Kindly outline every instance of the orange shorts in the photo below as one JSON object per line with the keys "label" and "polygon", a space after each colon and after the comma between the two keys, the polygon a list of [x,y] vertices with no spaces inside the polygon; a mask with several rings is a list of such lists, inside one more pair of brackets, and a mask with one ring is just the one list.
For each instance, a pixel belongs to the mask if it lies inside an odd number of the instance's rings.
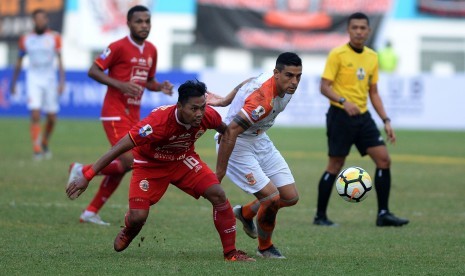
{"label": "orange shorts", "polygon": [[202,161],[198,155],[194,153],[181,160],[175,161],[162,161],[155,163],[146,164],[134,163],[132,175],[130,183],[129,194],[129,205],[130,209],[149,209],[150,206],[156,204],[162,197],[170,184],[172,184],[186,193],[197,199],[211,186],[219,183],[215,173]]}

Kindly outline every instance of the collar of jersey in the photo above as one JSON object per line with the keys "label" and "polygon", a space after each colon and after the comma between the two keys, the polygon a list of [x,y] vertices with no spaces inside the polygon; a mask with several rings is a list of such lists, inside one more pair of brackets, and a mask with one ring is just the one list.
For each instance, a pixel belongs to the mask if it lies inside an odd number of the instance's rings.
{"label": "collar of jersey", "polygon": [[175,116],[177,123],[183,126],[187,129],[190,129],[191,127],[191,125],[189,124],[185,124],[180,121],[178,117],[178,110],[176,107],[175,112]]}
{"label": "collar of jersey", "polygon": [[139,49],[139,50],[142,54],[144,49],[145,43],[145,41],[142,45],[138,45],[136,42],[135,43],[132,39],[130,35],[127,36],[127,37],[131,44],[132,44]]}

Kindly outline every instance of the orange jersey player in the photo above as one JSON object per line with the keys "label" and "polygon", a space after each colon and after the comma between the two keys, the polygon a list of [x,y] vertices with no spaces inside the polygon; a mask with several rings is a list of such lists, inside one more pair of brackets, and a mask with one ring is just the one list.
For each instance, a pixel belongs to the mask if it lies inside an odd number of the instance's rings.
{"label": "orange jersey player", "polygon": [[[31,125],[30,129],[33,146],[34,160],[40,160],[43,158],[50,159],[52,155],[49,149],[49,141],[56,123],[59,110],[59,97],[62,93],[64,89],[65,75],[62,63],[61,52],[61,37],[59,33],[48,29],[48,17],[45,10],[39,9],[34,11],[32,15],[34,23],[34,31],[22,36],[19,41],[19,53],[12,79],[10,88],[12,94],[16,94],[16,84],[22,65],[23,59],[26,55],[29,59],[29,65],[26,72],[27,106],[31,113]],[[41,112],[46,113],[46,122],[43,132],[40,125]],[[59,79],[57,82],[57,71],[56,65],[58,66],[59,75]]]}
{"label": "orange jersey player", "polygon": [[[284,111],[287,105],[296,91],[302,75],[302,61],[296,53],[286,52],[280,54],[277,59],[275,68],[271,77],[260,76],[250,80],[237,89],[234,97],[227,96],[228,101],[231,105],[225,120],[228,126],[219,143],[216,171],[217,177],[221,181],[226,174],[239,188],[252,195],[257,199],[243,206],[238,205],[233,208],[236,218],[242,222],[244,231],[252,238],[258,238],[258,244],[257,255],[264,258],[282,259],[286,257],[273,244],[272,237],[276,223],[276,217],[279,209],[295,205],[299,201],[299,196],[291,170],[285,160],[266,133],[273,125],[277,116]],[[256,216],[257,226],[253,223]]]}

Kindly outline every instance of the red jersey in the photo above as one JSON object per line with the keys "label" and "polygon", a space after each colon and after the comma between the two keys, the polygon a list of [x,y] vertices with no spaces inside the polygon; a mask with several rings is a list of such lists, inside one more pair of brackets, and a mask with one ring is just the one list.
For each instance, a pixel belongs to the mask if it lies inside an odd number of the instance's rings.
{"label": "red jersey", "polygon": [[199,127],[193,127],[189,125],[185,125],[178,120],[176,104],[169,106],[162,106],[152,111],[149,115],[130,130],[129,134],[136,147],[133,148],[134,161],[134,165],[149,165],[154,162],[161,161],[169,161],[182,160],[189,154],[194,153],[195,148],[194,143],[209,129],[216,129],[222,125],[222,119],[218,112],[209,106],[206,106],[204,116]]}
{"label": "red jersey", "polygon": [[[132,81],[139,84],[144,87],[149,79],[154,78],[156,69],[157,59],[157,51],[155,46],[146,40],[143,45],[138,45],[128,36],[112,43],[111,43],[95,61],[95,64],[102,70],[108,70],[108,75],[113,78],[123,82]],[[123,118],[128,118],[137,122],[140,118],[140,107],[142,94],[138,97],[132,97],[124,95],[114,87],[108,86],[103,105],[101,115],[103,120],[120,120]]]}

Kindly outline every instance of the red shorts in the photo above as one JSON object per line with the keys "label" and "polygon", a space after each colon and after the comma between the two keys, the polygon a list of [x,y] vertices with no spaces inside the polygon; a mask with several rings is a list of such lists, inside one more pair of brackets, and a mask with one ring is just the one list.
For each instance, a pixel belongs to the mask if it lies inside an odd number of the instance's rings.
{"label": "red shorts", "polygon": [[136,122],[130,121],[132,120],[124,119],[119,120],[115,120],[102,121],[103,127],[108,139],[112,146],[113,146],[122,138],[126,135],[127,135],[130,130],[133,126],[137,124],[137,120]]}
{"label": "red shorts", "polygon": [[135,163],[134,164],[129,191],[129,205],[130,209],[149,209],[150,206],[157,203],[162,197],[170,184],[172,184],[186,193],[197,199],[211,186],[219,183],[215,174],[200,158],[197,154],[191,154],[182,160],[152,163],[150,165]]}

